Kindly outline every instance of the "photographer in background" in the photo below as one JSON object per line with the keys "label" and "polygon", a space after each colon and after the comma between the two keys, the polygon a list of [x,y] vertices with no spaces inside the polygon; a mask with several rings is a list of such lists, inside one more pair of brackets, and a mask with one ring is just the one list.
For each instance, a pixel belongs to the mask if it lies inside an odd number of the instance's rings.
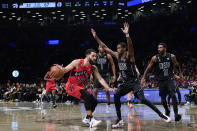
{"label": "photographer in background", "polygon": [[189,85],[188,86],[189,91],[190,89],[189,94],[185,94],[184,96],[187,102],[185,105],[188,105],[192,103],[193,101],[196,106],[197,104],[197,82],[190,83],[188,82]]}

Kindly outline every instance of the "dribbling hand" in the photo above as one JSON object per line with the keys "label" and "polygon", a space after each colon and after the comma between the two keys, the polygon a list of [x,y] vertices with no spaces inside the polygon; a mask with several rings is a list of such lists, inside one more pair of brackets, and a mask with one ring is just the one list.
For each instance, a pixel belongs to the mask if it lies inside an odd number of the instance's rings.
{"label": "dribbling hand", "polygon": [[59,69],[64,70],[63,65],[64,64],[61,65],[57,64],[53,64],[53,66],[57,66]]}

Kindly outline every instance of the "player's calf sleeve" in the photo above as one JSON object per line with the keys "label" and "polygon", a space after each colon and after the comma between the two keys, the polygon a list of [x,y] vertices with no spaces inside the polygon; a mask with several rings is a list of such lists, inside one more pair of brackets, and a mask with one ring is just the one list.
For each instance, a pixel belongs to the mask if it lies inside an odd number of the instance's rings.
{"label": "player's calf sleeve", "polygon": [[177,99],[175,95],[175,93],[172,97],[172,103],[175,116],[178,115],[178,106]]}
{"label": "player's calf sleeve", "polygon": [[121,119],[121,112],[120,108],[121,108],[120,96],[118,94],[114,94],[114,99],[116,111],[118,119]]}

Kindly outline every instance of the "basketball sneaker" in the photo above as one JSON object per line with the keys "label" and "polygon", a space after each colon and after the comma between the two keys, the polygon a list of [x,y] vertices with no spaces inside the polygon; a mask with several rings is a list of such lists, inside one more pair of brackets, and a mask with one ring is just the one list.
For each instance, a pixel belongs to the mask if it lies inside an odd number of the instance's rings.
{"label": "basketball sneaker", "polygon": [[92,128],[98,126],[100,124],[101,124],[102,121],[100,120],[96,120],[93,118],[91,118],[91,121],[89,123],[90,128]]}
{"label": "basketball sneaker", "polygon": [[124,123],[122,119],[117,119],[115,123],[115,124],[112,125],[112,128],[118,128],[123,126],[124,124]]}

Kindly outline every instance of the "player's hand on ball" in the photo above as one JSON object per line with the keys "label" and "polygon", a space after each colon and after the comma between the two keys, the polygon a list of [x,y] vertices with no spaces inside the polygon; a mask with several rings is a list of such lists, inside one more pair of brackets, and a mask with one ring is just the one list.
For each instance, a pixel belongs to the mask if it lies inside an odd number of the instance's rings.
{"label": "player's hand on ball", "polygon": [[53,66],[57,66],[59,68],[63,70],[63,64],[61,65],[57,64],[53,64]]}
{"label": "player's hand on ball", "polygon": [[52,75],[54,79],[58,80],[62,78],[64,75],[65,74],[63,66],[56,64],[54,64],[51,68],[51,75]]}

